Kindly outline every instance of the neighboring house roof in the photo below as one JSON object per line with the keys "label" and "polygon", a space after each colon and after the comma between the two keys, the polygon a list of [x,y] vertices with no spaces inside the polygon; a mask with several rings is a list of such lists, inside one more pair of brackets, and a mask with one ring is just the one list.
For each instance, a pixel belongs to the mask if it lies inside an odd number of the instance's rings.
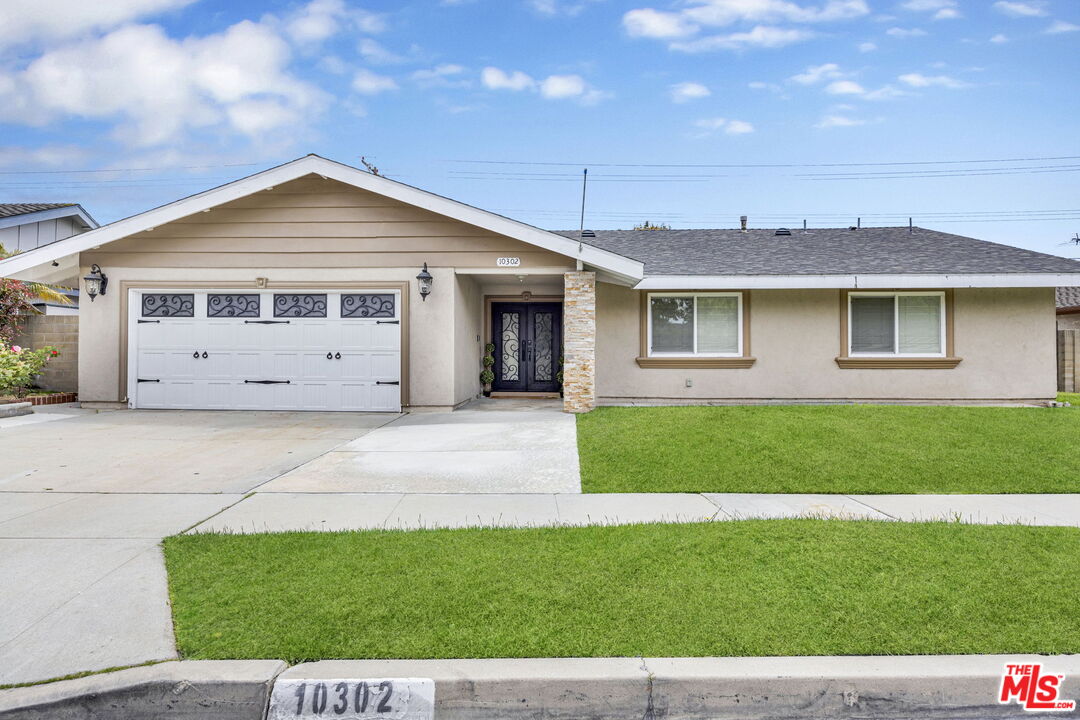
{"label": "neighboring house roof", "polygon": [[78,203],[0,203],[0,228],[26,224],[65,217],[77,217],[81,225],[89,229],[95,229],[100,226]]}
{"label": "neighboring house roof", "polygon": [[[790,235],[777,235],[775,229],[738,230],[734,229],[636,230],[594,231],[594,237],[584,237],[584,242],[644,262],[646,278],[657,276],[687,278],[688,286],[693,286],[696,278],[757,278],[768,284],[769,278],[819,276],[835,283],[840,275],[867,280],[866,276],[896,277],[917,276],[920,282],[950,286],[987,284],[1007,285],[1009,277],[992,280],[989,276],[1009,275],[1021,285],[1047,285],[1050,278],[1031,278],[1036,276],[1080,273],[1079,261],[938,231],[906,227],[856,228],[792,230]],[[558,231],[565,236],[577,238],[577,231]],[[854,280],[852,287],[865,286]]]}
{"label": "neighboring house roof", "polygon": [[91,231],[25,252],[0,262],[0,276],[18,277],[35,268],[63,259],[70,265],[75,254],[288,182],[312,174],[341,182],[502,235],[573,258],[625,280],[635,281],[642,277],[642,263],[590,245],[579,246],[577,241],[380,176],[312,154],[287,163],[118,221]]}
{"label": "neighboring house roof", "polygon": [[1058,287],[1056,290],[1056,304],[1059,312],[1066,311],[1080,311],[1080,287],[1072,286],[1068,287]]}
{"label": "neighboring house roof", "polygon": [[40,211],[73,206],[73,203],[0,203],[0,217],[8,217],[33,213]]}

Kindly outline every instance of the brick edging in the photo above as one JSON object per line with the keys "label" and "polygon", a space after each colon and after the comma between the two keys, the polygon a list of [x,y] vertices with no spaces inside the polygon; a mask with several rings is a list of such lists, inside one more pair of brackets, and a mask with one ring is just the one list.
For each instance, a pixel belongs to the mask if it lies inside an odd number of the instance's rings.
{"label": "brick edging", "polygon": [[58,393],[47,395],[32,395],[22,399],[24,401],[29,402],[33,405],[49,405],[75,402],[79,399],[77,393],[70,392]]}

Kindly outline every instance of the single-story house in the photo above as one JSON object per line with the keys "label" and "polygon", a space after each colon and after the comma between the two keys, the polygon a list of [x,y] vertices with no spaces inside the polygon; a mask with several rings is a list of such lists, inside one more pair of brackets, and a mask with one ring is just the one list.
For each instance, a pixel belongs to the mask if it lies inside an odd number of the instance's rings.
{"label": "single-story house", "polygon": [[1055,286],[1080,285],[1080,264],[1072,260],[920,228],[771,229],[550,232],[321,157],[311,155],[0,262],[0,275],[36,279],[67,269],[86,277],[80,322],[79,386],[84,405],[158,408],[379,411],[456,407],[479,395],[486,343],[494,344],[494,393],[558,393],[561,360],[566,410],[580,413],[598,404],[885,401],[1039,401],[1055,397]]}

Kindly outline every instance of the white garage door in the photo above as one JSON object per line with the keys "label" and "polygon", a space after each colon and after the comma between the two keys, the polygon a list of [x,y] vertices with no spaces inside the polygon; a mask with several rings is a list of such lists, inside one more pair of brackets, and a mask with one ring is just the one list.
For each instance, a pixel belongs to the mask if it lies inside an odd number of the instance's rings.
{"label": "white garage door", "polygon": [[368,290],[354,292],[131,291],[129,299],[129,405],[139,408],[344,411],[400,412],[400,292]]}

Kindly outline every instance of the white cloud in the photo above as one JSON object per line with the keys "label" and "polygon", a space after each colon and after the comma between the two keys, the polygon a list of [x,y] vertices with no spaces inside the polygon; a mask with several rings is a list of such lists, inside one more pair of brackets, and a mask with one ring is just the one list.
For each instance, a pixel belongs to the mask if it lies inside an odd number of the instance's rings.
{"label": "white cloud", "polygon": [[861,97],[866,100],[874,101],[889,100],[909,95],[912,93],[897,88],[892,85],[886,85],[876,90],[868,92]]}
{"label": "white cloud", "polygon": [[996,44],[1003,44],[1008,42],[1009,40],[1007,36],[1000,33],[996,34],[990,38],[989,42]]}
{"label": "white cloud", "polygon": [[540,84],[540,94],[547,99],[560,99],[583,96],[587,89],[587,84],[580,75],[552,75],[544,79]]}
{"label": "white cloud", "polygon": [[481,82],[487,88],[493,90],[504,90],[519,91],[535,87],[535,82],[532,77],[520,71],[508,73],[498,68],[489,66],[484,68],[481,73]]}
{"label": "white cloud", "polygon": [[343,0],[313,0],[284,20],[284,28],[287,35],[295,42],[302,45],[317,44],[337,34],[344,29],[354,29],[364,33],[376,34],[385,30],[386,25],[384,16],[361,9],[348,7]]}
{"label": "white cloud", "polygon": [[357,50],[364,59],[371,63],[383,65],[405,62],[405,58],[389,50],[377,41],[371,38],[361,38],[357,46]]}
{"label": "white cloud", "polygon": [[955,19],[962,17],[957,0],[909,0],[906,2],[902,3],[901,7],[907,10],[915,12],[929,12],[933,13],[932,17],[936,20]]}
{"label": "white cloud", "polygon": [[756,26],[751,31],[705,37],[694,40],[672,42],[669,47],[673,50],[690,53],[705,52],[724,49],[733,50],[740,50],[752,47],[767,48],[778,48],[804,41],[814,37],[814,33],[799,29],[789,29],[766,26]]}
{"label": "white cloud", "polygon": [[459,78],[466,70],[463,66],[456,64],[441,64],[433,68],[418,70],[412,73],[411,78],[419,85],[423,87],[465,87],[469,85],[469,81]]}
{"label": "white cloud", "polygon": [[623,17],[623,24],[627,33],[632,37],[666,38],[681,37],[692,34],[698,31],[699,27],[691,22],[681,14],[677,13],[659,11],[651,8],[629,10]]}
{"label": "white cloud", "polygon": [[367,95],[375,95],[384,92],[398,89],[398,85],[393,78],[383,75],[378,74],[365,68],[360,68],[355,74],[352,81],[352,88],[359,93]]}
{"label": "white cloud", "polygon": [[698,99],[710,96],[711,92],[707,87],[699,83],[693,82],[682,82],[673,85],[669,88],[670,96],[673,102],[678,103],[685,103],[695,99]]}
{"label": "white cloud", "polygon": [[731,135],[739,135],[753,133],[755,129],[751,123],[738,120],[730,120],[724,130],[725,133]]}
{"label": "white cloud", "polygon": [[732,135],[740,135],[753,133],[755,129],[751,123],[739,120],[730,120],[720,117],[698,119],[694,122],[694,126],[705,132],[700,133],[698,137],[704,137],[722,130],[725,134]]}
{"label": "white cloud", "polygon": [[834,81],[825,87],[825,92],[834,95],[862,95],[867,92],[862,86],[855,82],[847,80]]}
{"label": "white cloud", "polygon": [[1015,0],[999,0],[993,4],[994,8],[1005,14],[1016,17],[1042,17],[1048,14],[1045,8],[1046,3],[1038,0],[1029,0],[1025,1]]}
{"label": "white cloud", "polygon": [[1059,34],[1080,31],[1080,26],[1072,23],[1060,20],[1055,20],[1044,32],[1048,34]]}
{"label": "white cloud", "polygon": [[927,32],[919,28],[915,28],[907,29],[899,27],[893,27],[886,30],[886,34],[890,36],[904,39],[909,38],[926,36]]}
{"label": "white cloud", "polygon": [[527,4],[534,10],[543,15],[550,16],[563,15],[572,17],[577,15],[586,9],[588,5],[600,1],[598,0],[581,0],[574,2],[568,2],[560,0],[528,0]]}
{"label": "white cloud", "polygon": [[899,81],[911,87],[919,88],[934,87],[943,87],[953,89],[968,88],[969,84],[944,75],[934,76],[926,76],[919,73],[910,73],[898,76]]}
{"label": "white cloud", "polygon": [[843,115],[835,114],[831,114],[823,117],[814,127],[824,129],[842,127],[852,127],[866,124],[864,120],[858,119]]}
{"label": "white cloud", "polygon": [[[0,119],[18,123],[43,122],[69,117],[119,122],[113,136],[131,145],[148,146],[178,141],[188,131],[199,128],[224,127],[250,136],[284,128],[300,129],[304,118],[318,113],[327,98],[322,92],[287,72],[291,49],[269,24],[242,21],[217,34],[174,40],[154,25],[128,25],[98,38],[72,43],[44,54],[7,76],[7,83],[0,86]],[[252,117],[256,101],[265,118],[257,123]]]}
{"label": "white cloud", "polygon": [[88,2],[84,0],[3,0],[0,4],[0,47],[28,41],[55,41],[113,29],[127,23],[187,6],[197,0],[109,0],[105,2]]}
{"label": "white cloud", "polygon": [[83,164],[92,154],[87,148],[73,145],[43,145],[35,147],[0,146],[0,167],[14,167],[24,169],[28,167],[70,167]]}
{"label": "white cloud", "polygon": [[820,65],[808,67],[804,72],[791,77],[790,80],[802,85],[809,85],[816,84],[825,80],[841,78],[844,74],[840,70],[839,66],[834,63],[828,63]]}
{"label": "white cloud", "polygon": [[670,43],[670,49],[686,52],[699,52],[723,49],[739,50],[749,47],[781,47],[813,37],[809,31],[775,27],[771,23],[821,23],[847,20],[864,16],[870,12],[865,0],[825,0],[812,5],[788,0],[687,0],[686,5],[675,12],[646,7],[630,10],[623,15],[624,28],[630,36],[664,39],[688,38],[699,33],[704,28],[722,28],[738,23],[761,23],[749,31],[713,36]]}
{"label": "white cloud", "polygon": [[863,53],[872,52],[878,49],[878,47],[876,43],[868,41],[859,44],[857,47],[858,50]]}
{"label": "white cloud", "polygon": [[704,25],[715,26],[726,26],[738,22],[776,22],[783,21],[804,23],[827,22],[857,18],[867,15],[870,11],[865,0],[827,0],[819,5],[804,5],[786,0],[690,0],[693,6],[682,11],[689,18]]}

